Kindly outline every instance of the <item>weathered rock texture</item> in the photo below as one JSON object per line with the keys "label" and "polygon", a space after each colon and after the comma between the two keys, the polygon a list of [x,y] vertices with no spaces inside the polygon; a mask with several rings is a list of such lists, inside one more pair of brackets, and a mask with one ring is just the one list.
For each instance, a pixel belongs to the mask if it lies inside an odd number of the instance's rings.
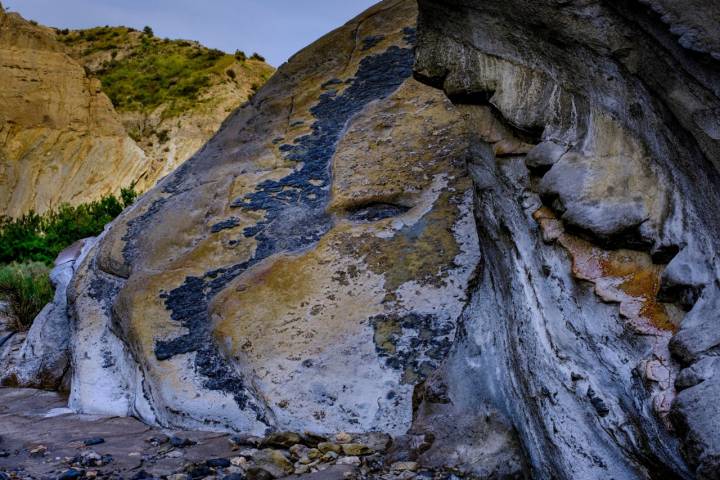
{"label": "weathered rock texture", "polygon": [[236,112],[213,140],[115,223],[83,265],[71,288],[75,325],[71,406],[86,412],[134,414],[148,421],[168,425],[262,432],[268,429],[405,432],[411,424],[413,388],[439,366],[450,347],[479,258],[472,209],[472,186],[465,168],[469,134],[463,115],[441,93],[412,79],[416,10],[412,1],[391,1],[382,3],[294,56],[248,104]]}
{"label": "weathered rock texture", "polygon": [[410,0],[386,0],[294,56],[255,97],[226,121],[217,136],[115,222],[81,264],[67,292],[73,320],[71,406],[83,412],[135,416],[159,425],[262,433],[271,430],[362,431],[379,430],[398,435],[388,459],[447,466],[483,478],[633,479],[718,478],[720,446],[718,303],[719,113],[716,8],[695,2],[707,15],[689,15],[670,2],[422,0],[416,53],[415,4]]}
{"label": "weathered rock texture", "polygon": [[[422,81],[440,88],[456,102],[478,112],[477,152],[471,166],[475,187],[483,272],[464,317],[465,335],[459,336],[443,369],[434,376],[461,413],[468,399],[502,411],[517,429],[534,476],[544,478],[718,478],[720,415],[715,399],[720,380],[714,359],[719,345],[718,274],[718,190],[720,65],[717,61],[718,11],[712,2],[693,2],[693,7],[667,2],[598,2],[421,0],[416,74]],[[507,148],[513,137],[532,144],[532,148]],[[429,412],[443,407],[425,399]]]}
{"label": "weathered rock texture", "polygon": [[59,254],[50,275],[50,279],[55,289],[54,299],[42,309],[27,332],[14,332],[6,327],[7,332],[0,331],[0,345],[7,343],[6,347],[0,350],[0,385],[5,386],[48,389],[53,390],[68,390],[69,386],[71,328],[67,302],[67,288],[77,267],[94,243],[94,238],[79,240]]}
{"label": "weathered rock texture", "polygon": [[127,134],[108,99],[102,92],[98,81],[87,77],[82,67],[65,54],[51,29],[31,24],[16,14],[3,12],[0,7],[0,125],[0,215],[18,216],[32,209],[41,212],[65,202],[76,203],[93,200],[127,186],[142,174],[146,160],[144,153]]}

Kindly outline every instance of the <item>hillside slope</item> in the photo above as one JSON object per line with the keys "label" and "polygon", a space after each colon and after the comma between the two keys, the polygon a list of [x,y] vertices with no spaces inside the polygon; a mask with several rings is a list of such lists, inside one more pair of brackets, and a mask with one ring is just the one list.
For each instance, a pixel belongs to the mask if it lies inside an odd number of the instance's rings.
{"label": "hillside slope", "polygon": [[27,22],[18,15],[0,10],[0,127],[0,215],[17,216],[29,210],[44,211],[63,202],[80,203],[117,191],[142,175],[146,162],[144,153],[127,134],[110,101],[102,91],[100,82],[87,76],[83,68],[66,54],[62,45],[56,41],[53,30]]}
{"label": "hillside slope", "polygon": [[144,151],[151,163],[140,182],[140,187],[150,187],[160,178],[170,172],[202,146],[217,130],[224,119],[251,96],[273,73],[274,69],[256,55],[248,58],[242,51],[232,55],[205,47],[195,41],[159,39],[150,32],[142,32],[124,27],[98,27],[92,29],[71,31],[59,30],[56,38],[64,44],[69,54],[84,66],[90,75],[100,79],[104,93],[109,96],[126,130]]}
{"label": "hillside slope", "polygon": [[214,134],[228,115],[250,97],[275,71],[259,57],[245,58],[206,48],[196,42],[161,39],[123,27],[103,27],[79,31],[56,30],[27,21],[17,14],[0,11],[0,122],[0,215],[18,216],[31,210],[43,212],[65,202],[77,204],[93,200],[134,183],[139,191],[146,190],[188,158]]}

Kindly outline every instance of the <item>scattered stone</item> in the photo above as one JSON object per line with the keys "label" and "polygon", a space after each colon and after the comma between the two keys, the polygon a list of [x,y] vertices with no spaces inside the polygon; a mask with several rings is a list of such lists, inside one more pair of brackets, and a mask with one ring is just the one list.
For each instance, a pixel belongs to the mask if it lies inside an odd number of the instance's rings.
{"label": "scattered stone", "polygon": [[85,477],[90,479],[95,478],[98,476],[98,471],[94,470],[91,470],[86,472]]}
{"label": "scattered stone", "polygon": [[41,457],[45,455],[47,451],[47,447],[43,445],[40,445],[30,450],[30,453],[29,451],[31,457]]}
{"label": "scattered stone", "polygon": [[336,463],[342,465],[358,465],[362,462],[358,456],[348,456],[346,457],[342,457],[337,460]]}
{"label": "scattered stone", "polygon": [[306,446],[302,444],[296,444],[289,448],[289,451],[292,456],[296,458],[300,458],[306,455],[307,453],[310,449]]}
{"label": "scattered stone", "polygon": [[168,443],[170,439],[168,436],[164,435],[156,435],[147,439],[146,441],[152,445],[152,446],[157,447],[163,444]]}
{"label": "scattered stone", "polygon": [[233,466],[240,467],[246,467],[248,463],[245,457],[234,457],[230,459],[230,461]]}
{"label": "scattered stone", "polygon": [[171,445],[177,448],[182,448],[190,446],[195,445],[198,443],[187,438],[183,438],[176,436],[172,436],[171,435],[170,440]]}
{"label": "scattered stone", "polygon": [[346,443],[351,443],[353,439],[353,437],[349,434],[345,432],[341,432],[337,434],[336,433],[335,438],[336,442],[341,444]]}
{"label": "scattered stone", "polygon": [[256,454],[253,458],[253,461],[256,467],[265,470],[277,478],[293,473],[294,469],[293,465],[283,452],[271,449],[263,449]]}
{"label": "scattered stone", "polygon": [[303,435],[303,443],[310,447],[316,447],[319,443],[327,441],[327,437],[310,431],[305,431]]}
{"label": "scattered stone", "polygon": [[204,478],[211,475],[213,473],[209,467],[205,464],[190,464],[185,467],[185,471],[192,479]]}
{"label": "scattered stone", "polygon": [[320,443],[319,443],[317,448],[323,453],[327,453],[328,451],[332,451],[339,454],[343,451],[342,446],[339,445],[334,443],[328,442],[322,442]]}
{"label": "scattered stone", "polygon": [[226,468],[230,466],[231,466],[231,461],[225,458],[213,458],[215,459],[210,459],[206,461],[206,465],[209,467],[214,468]]}
{"label": "scattered stone", "polygon": [[332,451],[328,451],[321,457],[321,461],[324,462],[329,462],[333,461],[337,459],[339,455],[336,452]]}
{"label": "scattered stone", "polygon": [[246,449],[238,452],[238,455],[248,458],[252,458],[256,455],[258,454],[259,450],[257,449]]}
{"label": "scattered stone", "polygon": [[141,470],[131,477],[131,480],[143,480],[155,478],[153,476],[144,470]]}
{"label": "scattered stone", "polygon": [[166,453],[165,456],[169,458],[179,458],[185,455],[184,454],[182,451],[178,450],[173,450]]}
{"label": "scattered stone", "polygon": [[170,475],[167,476],[167,480],[189,480],[190,477],[186,474],[182,473],[178,473]]}
{"label": "scattered stone", "polygon": [[303,439],[299,434],[292,432],[277,432],[269,435],[263,442],[263,446],[271,446],[288,448],[296,444],[302,443]]}
{"label": "scattered stone", "polygon": [[262,468],[256,467],[252,467],[247,470],[246,475],[247,480],[272,480],[275,478],[271,473],[267,471]]}
{"label": "scattered stone", "polygon": [[100,437],[93,437],[83,441],[83,443],[86,447],[89,446],[93,446],[105,443],[105,442],[104,438]]}
{"label": "scattered stone", "polygon": [[233,473],[223,477],[223,480],[245,480],[246,477],[243,475],[239,473]]}
{"label": "scattered stone", "polygon": [[255,447],[260,446],[262,439],[258,437],[250,435],[242,434],[239,434],[230,436],[228,440],[234,447],[250,446]]}
{"label": "scattered stone", "polygon": [[405,461],[401,462],[396,462],[391,465],[391,470],[396,471],[413,471],[417,470],[418,466],[417,462],[409,461]]}
{"label": "scattered stone", "polygon": [[10,480],[10,477],[6,474],[4,472],[0,471],[0,480]]}
{"label": "scattered stone", "polygon": [[84,475],[84,471],[75,469],[74,468],[70,468],[61,474],[58,478],[58,480],[75,480],[80,478]]}
{"label": "scattered stone", "polygon": [[313,448],[309,450],[306,454],[309,459],[316,459],[321,457],[322,456],[322,452],[318,449],[317,448]]}
{"label": "scattered stone", "polygon": [[367,455],[374,453],[372,449],[365,445],[356,443],[350,443],[346,444],[341,444],[342,452],[346,455],[352,456]]}
{"label": "scattered stone", "polygon": [[0,450],[0,458],[5,458],[10,456],[10,452],[6,450]]}

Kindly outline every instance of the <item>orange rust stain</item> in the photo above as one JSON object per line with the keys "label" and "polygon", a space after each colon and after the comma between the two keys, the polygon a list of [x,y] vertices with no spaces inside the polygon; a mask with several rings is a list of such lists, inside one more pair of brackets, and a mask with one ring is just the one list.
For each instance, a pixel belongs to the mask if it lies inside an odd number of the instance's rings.
{"label": "orange rust stain", "polygon": [[[649,254],[639,251],[625,249],[613,250],[606,250],[578,237],[563,232],[557,236],[557,240],[572,256],[572,273],[577,278],[592,282],[595,286],[595,292],[604,300],[620,303],[620,313],[643,333],[658,334],[664,332],[676,332],[677,328],[667,310],[666,306],[657,299],[661,284],[661,277],[664,266],[653,263]],[[541,207],[532,215],[544,230],[559,221],[551,210],[546,207]]]}

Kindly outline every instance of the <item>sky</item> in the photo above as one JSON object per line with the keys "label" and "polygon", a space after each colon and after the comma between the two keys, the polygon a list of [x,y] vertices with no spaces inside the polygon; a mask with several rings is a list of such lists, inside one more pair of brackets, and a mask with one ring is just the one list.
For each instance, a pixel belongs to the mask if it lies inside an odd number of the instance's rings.
{"label": "sky", "polygon": [[209,47],[231,52],[240,49],[249,54],[257,52],[264,56],[271,65],[278,66],[299,50],[373,5],[378,0],[0,0],[5,8],[19,13],[27,19],[49,26],[74,29],[108,25],[122,25],[140,29],[147,25],[151,26],[156,36],[196,40]]}

